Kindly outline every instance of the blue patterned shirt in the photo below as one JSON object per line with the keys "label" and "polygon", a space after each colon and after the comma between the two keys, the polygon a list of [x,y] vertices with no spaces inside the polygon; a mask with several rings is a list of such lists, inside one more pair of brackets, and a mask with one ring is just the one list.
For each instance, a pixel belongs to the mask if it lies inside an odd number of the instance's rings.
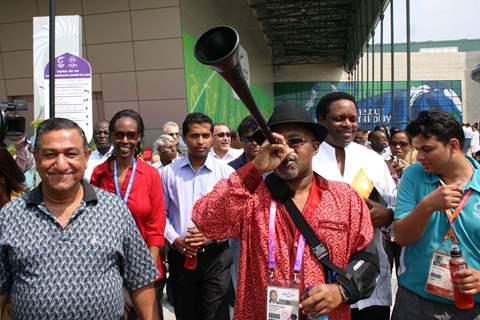
{"label": "blue patterned shirt", "polygon": [[9,293],[13,319],[120,319],[123,313],[123,286],[131,291],[152,283],[157,275],[156,269],[146,245],[139,232],[129,211],[114,194],[96,188],[83,181],[84,196],[80,206],[76,209],[65,228],[61,226],[42,201],[41,185],[29,193],[5,205],[0,211],[0,294]]}

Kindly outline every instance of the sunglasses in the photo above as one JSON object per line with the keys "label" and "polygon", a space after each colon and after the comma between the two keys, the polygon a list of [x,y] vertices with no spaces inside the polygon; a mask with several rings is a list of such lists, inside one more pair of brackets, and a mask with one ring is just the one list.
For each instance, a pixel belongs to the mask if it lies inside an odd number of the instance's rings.
{"label": "sunglasses", "polygon": [[295,149],[301,148],[303,145],[307,143],[313,142],[316,140],[308,140],[302,137],[291,137],[293,138],[288,138],[286,141],[287,145],[292,148]]}
{"label": "sunglasses", "polygon": [[241,141],[245,143],[250,143],[255,141],[254,137],[252,136],[254,135],[250,135],[248,136],[244,136],[240,138]]}
{"label": "sunglasses", "polygon": [[214,135],[221,138],[226,137],[228,138],[231,137],[231,132],[221,132],[214,134]]}
{"label": "sunglasses", "polygon": [[391,141],[390,144],[390,146],[396,146],[405,147],[410,145],[410,143],[406,141]]}
{"label": "sunglasses", "polygon": [[179,132],[171,132],[173,133],[168,133],[168,135],[173,137],[174,136],[179,136]]}
{"label": "sunglasses", "polygon": [[129,132],[115,131],[112,136],[114,137],[112,138],[119,140],[123,140],[125,136],[127,139],[133,141],[133,140],[137,140],[139,137],[140,136],[138,132]]}

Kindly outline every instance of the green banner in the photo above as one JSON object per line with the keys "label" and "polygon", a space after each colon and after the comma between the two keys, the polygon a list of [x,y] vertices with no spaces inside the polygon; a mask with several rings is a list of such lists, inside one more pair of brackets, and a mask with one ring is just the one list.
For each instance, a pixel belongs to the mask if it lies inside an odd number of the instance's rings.
{"label": "green banner", "polygon": [[[188,112],[201,112],[207,114],[215,122],[225,122],[232,130],[236,130],[239,123],[243,118],[249,114],[247,109],[242,102],[234,97],[233,92],[229,84],[215,71],[210,68],[199,63],[194,56],[194,48],[196,39],[187,33],[182,33],[185,68],[185,74],[187,94]],[[269,117],[273,109],[273,97],[261,87],[251,82],[250,89],[257,104],[264,117]]]}

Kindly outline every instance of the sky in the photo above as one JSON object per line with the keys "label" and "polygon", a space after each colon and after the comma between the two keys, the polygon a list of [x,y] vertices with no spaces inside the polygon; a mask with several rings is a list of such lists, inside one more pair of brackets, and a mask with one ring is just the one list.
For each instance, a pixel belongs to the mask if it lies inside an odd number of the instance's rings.
{"label": "sky", "polygon": [[[480,39],[480,0],[410,0],[410,7],[411,41],[426,41],[431,40],[435,41],[444,40],[473,39]],[[394,28],[395,34],[394,39],[395,43],[399,43],[406,42],[406,15],[405,0],[394,0]],[[390,43],[390,6],[385,10],[384,25],[384,43]],[[380,24],[378,24],[375,36],[375,42],[378,43],[380,39]]]}

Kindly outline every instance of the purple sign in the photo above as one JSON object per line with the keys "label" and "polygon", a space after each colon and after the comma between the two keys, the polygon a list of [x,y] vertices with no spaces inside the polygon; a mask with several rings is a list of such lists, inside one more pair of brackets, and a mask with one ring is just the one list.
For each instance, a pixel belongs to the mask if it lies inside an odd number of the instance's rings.
{"label": "purple sign", "polygon": [[[93,132],[92,115],[92,74],[90,64],[84,59],[69,53],[65,53],[55,58],[55,116],[70,119],[78,123],[88,137],[92,136]],[[45,105],[49,105],[49,65],[47,64],[44,71],[44,87],[46,88],[45,97]]]}
{"label": "purple sign", "polygon": [[[55,58],[55,79],[68,78],[91,78],[91,69],[89,64],[86,60],[82,58],[69,53],[65,53]],[[49,80],[49,64],[47,64],[44,71],[44,78]]]}

